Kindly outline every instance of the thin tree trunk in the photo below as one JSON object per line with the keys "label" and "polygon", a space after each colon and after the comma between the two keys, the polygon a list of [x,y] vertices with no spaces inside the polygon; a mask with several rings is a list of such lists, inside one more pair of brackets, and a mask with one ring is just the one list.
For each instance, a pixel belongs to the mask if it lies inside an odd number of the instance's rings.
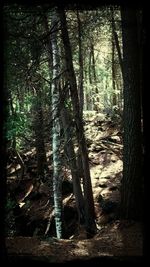
{"label": "thin tree trunk", "polygon": [[79,14],[79,12],[77,9],[77,13],[78,29],[78,37],[79,53],[79,92],[80,108],[81,116],[83,115],[83,111],[84,99],[83,84],[83,63],[82,48],[82,43],[81,34],[82,32],[81,25],[82,27]]}
{"label": "thin tree trunk", "polygon": [[[94,48],[93,41],[91,41],[91,57],[92,65],[91,63],[92,77],[92,82],[94,86],[93,85],[94,89],[94,93],[96,96],[96,102],[99,102],[99,97],[97,85],[97,77],[96,72],[95,61]],[[93,109],[96,111],[100,110],[99,109],[96,103],[95,104],[95,100],[93,100]]]}
{"label": "thin tree trunk", "polygon": [[42,108],[41,97],[40,84],[39,84],[37,89],[36,92],[34,107],[34,122],[35,138],[35,142],[37,158],[37,169],[38,175],[44,182],[44,173],[47,168],[47,163],[45,146],[44,139],[44,135],[43,128],[44,130],[43,116],[43,112]]}
{"label": "thin tree trunk", "polygon": [[88,78],[88,71],[86,69],[86,62],[84,64],[85,66],[84,71],[84,75],[86,83],[84,87],[84,110],[89,110],[89,106],[88,93],[88,88],[87,84]]}
{"label": "thin tree trunk", "polygon": [[[58,51],[57,36],[57,32],[55,31],[51,36],[51,41],[53,56],[53,72],[52,93],[52,108],[53,130],[52,142],[53,158],[53,186],[54,198],[55,216],[56,234],[58,239],[62,238],[62,170],[61,166],[60,149],[60,120],[58,116],[59,112],[59,95],[58,80],[57,80],[59,73],[59,64]],[[54,10],[52,17],[52,26],[56,31],[57,27],[57,24],[58,18],[55,11]]]}
{"label": "thin tree trunk", "polygon": [[115,85],[115,50],[114,37],[113,30],[114,32],[113,18],[114,20],[113,8],[112,11],[112,82],[113,96],[113,100],[112,102],[113,106],[116,106],[117,102],[116,98]]}
{"label": "thin tree trunk", "polygon": [[67,152],[68,160],[71,171],[72,178],[73,182],[73,188],[76,201],[76,204],[78,212],[80,222],[83,223],[84,219],[84,201],[83,197],[80,183],[79,176],[76,159],[76,155],[75,153],[73,144],[71,136],[72,134],[70,131],[70,120],[68,112],[66,108],[64,106],[61,110],[61,118],[64,130],[65,141],[65,145]]}
{"label": "thin tree trunk", "polygon": [[71,49],[70,42],[67,29],[67,25],[65,13],[63,10],[59,10],[58,13],[60,18],[61,26],[62,38],[64,46],[65,52],[66,63],[68,74],[68,78],[70,85],[70,90],[73,108],[75,118],[76,126],[77,137],[78,139],[79,148],[81,152],[83,166],[84,174],[83,180],[84,196],[85,211],[86,219],[86,226],[87,232],[95,232],[96,227],[95,222],[95,218],[94,203],[92,189],[90,173],[89,167],[88,156],[86,145],[82,120],[80,113],[80,109],[78,95],[77,88],[76,79],[73,66]]}
{"label": "thin tree trunk", "polygon": [[88,97],[90,110],[93,110],[93,99],[92,84],[92,69],[91,64],[92,58],[91,49],[89,53],[89,58],[88,71],[89,85],[89,89],[90,89],[88,93]]}
{"label": "thin tree trunk", "polygon": [[[95,86],[97,82],[96,72],[95,63],[94,49],[94,46],[92,42],[91,43],[91,60],[92,64],[91,65],[92,73],[94,84]],[[98,93],[97,88],[96,88],[95,92]]]}
{"label": "thin tree trunk", "polygon": [[116,82],[116,86],[117,92],[119,92],[117,100],[118,105],[120,112],[120,114],[122,114],[123,106],[123,86],[122,86],[120,81],[119,81],[117,77]]}
{"label": "thin tree trunk", "polygon": [[89,83],[91,86],[92,82],[92,71],[91,67],[92,55],[91,50],[90,48],[89,55],[89,66],[88,70],[89,74]]}
{"label": "thin tree trunk", "polygon": [[[81,23],[78,9],[77,11],[77,15],[78,27],[78,37],[79,53],[79,86],[78,90],[79,94],[79,101],[81,117],[83,117],[83,110],[84,100],[83,83],[83,65],[82,48],[82,40]],[[77,165],[79,172],[80,179],[82,176],[83,178],[83,168],[82,164],[81,153],[80,149],[78,149],[77,158]]]}
{"label": "thin tree trunk", "polygon": [[113,6],[111,9],[112,26],[112,30],[114,37],[114,39],[118,55],[120,67],[123,74],[123,64],[121,52],[120,46],[117,33],[116,31],[115,20],[114,22],[114,17]]}

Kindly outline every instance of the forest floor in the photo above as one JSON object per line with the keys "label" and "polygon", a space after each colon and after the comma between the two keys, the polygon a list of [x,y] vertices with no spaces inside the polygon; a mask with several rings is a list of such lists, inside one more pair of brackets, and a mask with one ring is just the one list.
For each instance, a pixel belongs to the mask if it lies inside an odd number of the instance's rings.
{"label": "forest floor", "polygon": [[[15,221],[18,228],[13,235],[13,226],[9,226],[9,233],[6,239],[6,244],[9,260],[24,259],[42,260],[43,262],[60,263],[68,262],[74,260],[87,260],[99,257],[105,257],[121,259],[125,257],[139,257],[143,256],[143,224],[132,221],[120,221],[117,216],[117,208],[120,202],[120,188],[122,173],[122,135],[121,128],[118,123],[107,117],[102,114],[91,113],[85,115],[85,132],[89,154],[89,158],[92,186],[95,206],[96,216],[97,234],[93,237],[87,240],[84,228],[79,225],[76,214],[75,201],[70,182],[70,171],[65,167],[64,170],[64,180],[69,182],[64,188],[63,201],[66,229],[66,235],[65,239],[57,240],[55,236],[53,207],[50,202],[51,194],[51,188],[47,182],[40,184],[35,183],[35,177],[30,178],[32,173],[33,177],[36,173],[36,167],[34,154],[35,149],[27,152],[25,156],[30,163],[32,172],[21,181],[19,179],[19,186],[16,186],[16,170],[18,173],[18,178],[21,167],[17,162],[9,164],[8,169],[8,177],[7,182],[11,192],[13,191],[19,205],[16,215]],[[9,212],[7,220],[11,221],[11,215]],[[46,156],[50,156],[49,149]],[[48,227],[48,220],[50,223]]]}

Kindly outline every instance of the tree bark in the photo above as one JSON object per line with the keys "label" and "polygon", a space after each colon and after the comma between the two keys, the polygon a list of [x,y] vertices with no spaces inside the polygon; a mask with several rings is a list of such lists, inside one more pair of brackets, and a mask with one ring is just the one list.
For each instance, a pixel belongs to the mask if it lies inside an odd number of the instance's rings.
{"label": "tree bark", "polygon": [[139,220],[142,216],[142,208],[143,190],[142,167],[142,161],[141,154],[142,156],[141,143],[141,107],[140,90],[139,55],[137,35],[137,31],[136,10],[125,8],[121,8],[122,24],[123,46],[123,70],[124,92],[124,104],[123,121],[124,125],[123,146],[123,175],[121,191],[121,214],[123,218],[128,219],[132,219]]}
{"label": "tree bark", "polygon": [[82,37],[81,39],[82,35],[81,22],[79,14],[79,12],[77,9],[77,13],[78,29],[78,37],[79,53],[79,84],[78,89],[79,93],[80,107],[81,116],[83,115],[83,111],[84,99],[83,82],[83,64],[82,47]]}
{"label": "tree bark", "polygon": [[[91,59],[92,63],[91,61],[92,65],[91,63],[92,71],[92,77],[93,77],[92,81],[94,81],[94,85],[96,85],[97,81],[96,73],[95,62],[94,49],[93,40],[91,43]],[[96,93],[98,93],[97,88],[96,89]]]}
{"label": "tree bark", "polygon": [[92,60],[92,54],[90,49],[89,53],[89,57],[88,72],[89,86],[90,89],[88,93],[89,110],[93,110],[93,99],[92,84],[92,62],[91,64]]}
{"label": "tree bark", "polygon": [[[62,237],[62,184],[62,170],[61,166],[60,149],[60,118],[58,117],[59,111],[59,100],[60,102],[59,93],[58,83],[59,69],[58,46],[57,41],[57,33],[55,30],[51,36],[51,41],[53,57],[53,72],[52,93],[52,108],[53,130],[52,142],[53,158],[53,184],[54,200],[55,214],[55,218],[56,232],[57,238],[61,239]],[[57,24],[58,18],[55,11],[53,11],[52,18],[52,25],[53,29],[57,30]]]}
{"label": "tree bark", "polygon": [[66,18],[65,13],[63,10],[59,10],[58,13],[60,18],[61,26],[62,38],[64,46],[66,62],[68,77],[67,77],[70,84],[70,90],[73,108],[75,118],[76,126],[76,130],[79,147],[79,148],[81,152],[83,167],[84,173],[83,181],[84,195],[85,213],[86,217],[86,226],[87,232],[95,232],[96,227],[95,222],[95,218],[94,203],[92,189],[90,173],[89,166],[88,157],[88,153],[87,151],[83,125],[81,116],[77,89],[76,79],[73,66],[72,58],[72,54],[69,37],[68,34]]}
{"label": "tree bark", "polygon": [[113,97],[112,102],[113,106],[116,106],[117,102],[116,97],[115,86],[116,88],[115,83],[115,49],[114,36],[113,31],[114,33],[114,19],[113,8],[112,11],[112,81]]}
{"label": "tree bark", "polygon": [[118,55],[120,66],[120,67],[123,74],[123,64],[121,52],[120,46],[117,33],[116,30],[115,22],[114,17],[113,7],[112,6],[111,11],[112,26],[113,37],[114,35],[114,40],[116,47]]}
{"label": "tree bark", "polygon": [[72,140],[71,135],[72,137],[72,133],[70,131],[70,121],[68,112],[66,108],[64,106],[61,110],[61,118],[64,130],[65,141],[65,145],[67,152],[68,160],[71,171],[72,178],[73,182],[73,189],[75,197],[79,218],[80,223],[83,223],[84,221],[84,201],[80,183],[79,175],[77,166],[76,157]]}

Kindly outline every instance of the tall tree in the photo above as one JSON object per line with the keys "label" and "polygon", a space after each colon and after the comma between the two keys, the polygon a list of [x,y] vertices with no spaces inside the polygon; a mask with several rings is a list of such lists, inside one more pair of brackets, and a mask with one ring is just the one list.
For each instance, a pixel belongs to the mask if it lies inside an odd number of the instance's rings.
{"label": "tall tree", "polygon": [[79,11],[77,9],[77,13],[78,29],[78,37],[79,53],[79,84],[78,89],[79,93],[80,107],[81,117],[83,112],[84,99],[83,82],[83,62],[82,45],[82,25],[81,23]]}
{"label": "tall tree", "polygon": [[114,34],[114,12],[112,7],[112,15],[111,13],[112,17],[112,82],[113,96],[112,103],[114,107],[117,103],[116,94],[116,92],[115,87],[116,89],[115,82],[115,49]]}
{"label": "tall tree", "polygon": [[54,199],[55,217],[56,233],[58,239],[62,238],[62,170],[61,166],[60,149],[60,128],[59,107],[59,100],[60,102],[59,93],[58,83],[59,69],[59,54],[58,56],[59,51],[57,41],[58,18],[55,9],[52,13],[52,17],[51,26],[53,28],[53,32],[51,35],[52,54],[53,64],[53,70],[52,94],[52,108],[53,130],[52,142],[53,158],[53,185]]}
{"label": "tall tree", "polygon": [[79,148],[81,152],[84,176],[83,178],[84,198],[85,209],[86,223],[86,230],[90,233],[95,232],[96,229],[95,220],[94,202],[93,197],[91,181],[90,172],[89,168],[88,155],[85,138],[84,134],[84,130],[81,116],[80,111],[79,101],[75,74],[72,59],[72,53],[70,43],[67,26],[66,16],[64,10],[59,10],[58,13],[60,18],[62,38],[64,46],[66,63],[67,69],[67,78],[69,82],[70,86],[70,91],[75,120],[76,126],[76,131],[78,140]]}
{"label": "tall tree", "polygon": [[84,200],[81,187],[79,176],[79,172],[76,159],[76,155],[74,149],[73,140],[72,142],[71,123],[73,122],[71,122],[68,110],[64,107],[61,108],[61,119],[64,130],[65,144],[66,149],[68,158],[69,166],[70,166],[73,184],[73,189],[75,197],[79,220],[80,223],[83,223],[85,219],[84,210]]}
{"label": "tall tree", "polygon": [[[64,139],[65,144],[64,146],[67,153],[68,164],[70,168],[72,177],[73,185],[73,189],[75,197],[77,210],[78,211],[79,221],[83,223],[84,217],[84,207],[83,196],[80,182],[78,169],[76,159],[76,155],[74,150],[74,146],[72,138],[72,129],[71,125],[73,124],[72,119],[69,113],[69,111],[67,107],[65,107],[65,101],[66,103],[68,97],[67,96],[69,92],[68,85],[68,83],[64,84],[65,77],[60,77],[62,78],[58,80],[57,86],[58,85],[57,90],[58,88],[59,97],[61,103],[57,103],[59,104],[60,116],[62,125],[64,132]],[[51,71],[53,70],[52,61],[53,63],[52,56],[52,42],[48,40],[47,41],[47,48],[48,56],[49,70]],[[60,57],[58,58],[57,56],[57,67],[63,74],[64,70],[63,69],[64,65],[63,61],[60,61]],[[49,31],[48,21],[46,16],[44,14],[44,23],[47,35],[48,35]],[[61,59],[63,59],[63,47],[60,48],[62,48],[60,52],[61,56]]]}
{"label": "tall tree", "polygon": [[142,215],[142,201],[143,191],[142,168],[142,161],[141,154],[142,156],[141,143],[141,105],[140,92],[139,57],[138,42],[137,29],[136,10],[131,8],[127,8],[121,7],[122,25],[123,49],[123,71],[124,93],[124,112],[123,121],[124,125],[123,144],[123,175],[121,191],[121,214],[123,218],[128,219],[140,219]]}
{"label": "tall tree", "polygon": [[114,40],[116,47],[118,55],[119,62],[122,73],[123,71],[123,65],[121,52],[121,48],[119,42],[118,34],[117,34],[115,22],[114,17],[114,9],[115,8],[111,7],[111,18],[112,28],[112,32],[114,39]]}

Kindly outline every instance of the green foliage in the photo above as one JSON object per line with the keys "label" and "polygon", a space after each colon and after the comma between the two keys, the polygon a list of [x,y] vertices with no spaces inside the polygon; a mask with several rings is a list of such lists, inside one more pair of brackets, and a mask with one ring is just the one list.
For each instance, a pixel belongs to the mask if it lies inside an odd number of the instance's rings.
{"label": "green foliage", "polygon": [[13,106],[14,108],[14,114],[10,113],[8,117],[6,123],[6,137],[8,141],[12,141],[12,140],[16,139],[16,144],[17,148],[21,149],[22,145],[22,137],[25,136],[28,138],[30,135],[31,129],[30,131],[31,121],[29,115],[29,114],[31,107],[31,103],[32,99],[31,96],[27,95],[24,102],[24,108],[21,112],[20,110],[20,106],[18,101],[16,99],[16,101]]}
{"label": "green foliage", "polygon": [[[16,139],[16,143],[19,149],[23,146],[23,137],[28,137],[32,136],[33,127],[33,113],[31,113],[32,107],[38,105],[37,91],[39,87],[41,92],[40,99],[44,112],[44,116],[50,112],[51,102],[52,65],[51,58],[52,54],[48,59],[47,52],[47,41],[51,35],[47,36],[45,27],[40,6],[29,9],[24,8],[16,4],[16,7],[5,7],[5,23],[7,30],[7,37],[5,41],[5,58],[7,87],[11,92],[12,99],[14,110],[14,114],[9,114],[6,125],[7,131],[7,139],[10,140]],[[84,97],[85,95],[84,103],[87,101],[85,108],[89,107],[89,110],[102,110],[107,108],[112,109],[113,102],[112,73],[112,34],[111,13],[109,7],[103,7],[98,10],[80,10],[79,13],[81,24],[81,40],[83,63],[83,68],[84,74],[83,81]],[[79,51],[79,38],[77,14],[75,10],[67,10],[67,23],[72,50],[73,64],[75,71],[77,83],[78,84],[80,76]],[[122,79],[119,64],[115,64],[117,84],[120,84],[116,89],[117,99],[119,99]],[[58,43],[60,50],[58,54],[60,55],[59,59],[61,63],[61,72],[64,73],[64,51],[61,38],[58,34]],[[120,13],[118,8],[116,8],[114,14],[116,29],[119,39],[121,45],[121,35],[119,19],[120,19]],[[72,116],[72,107],[70,99],[65,99],[65,106]],[[48,23],[51,24],[51,10],[47,14],[49,19]],[[115,50],[115,63],[118,59],[116,49]],[[91,55],[92,51],[94,55],[94,63]],[[66,78],[63,73],[62,79]]]}
{"label": "green foliage", "polygon": [[70,99],[66,100],[65,101],[65,108],[66,108],[71,111],[72,107],[72,103],[71,103]]}

